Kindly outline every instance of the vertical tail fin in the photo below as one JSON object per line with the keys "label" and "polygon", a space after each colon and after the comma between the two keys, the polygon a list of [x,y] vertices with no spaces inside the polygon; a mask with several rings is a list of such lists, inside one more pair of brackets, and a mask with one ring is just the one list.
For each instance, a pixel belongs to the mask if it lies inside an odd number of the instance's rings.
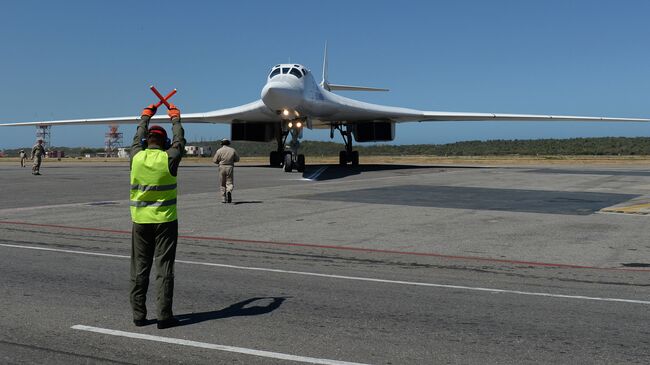
{"label": "vertical tail fin", "polygon": [[322,77],[321,86],[327,90],[329,91],[330,90],[328,80],[328,63],[327,40],[325,44],[324,55],[323,64]]}
{"label": "vertical tail fin", "polygon": [[388,91],[388,89],[382,88],[367,87],[346,85],[330,84],[328,78],[328,52],[327,41],[325,44],[323,64],[321,87],[328,91],[338,90],[357,91]]}

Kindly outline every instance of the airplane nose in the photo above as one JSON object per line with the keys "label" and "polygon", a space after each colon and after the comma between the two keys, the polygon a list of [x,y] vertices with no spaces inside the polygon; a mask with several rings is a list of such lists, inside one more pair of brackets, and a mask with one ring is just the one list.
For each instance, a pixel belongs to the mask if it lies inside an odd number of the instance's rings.
{"label": "airplane nose", "polygon": [[270,108],[274,110],[279,110],[287,108],[295,108],[301,103],[301,94],[299,90],[288,83],[282,82],[269,82],[264,87],[261,93],[262,101]]}

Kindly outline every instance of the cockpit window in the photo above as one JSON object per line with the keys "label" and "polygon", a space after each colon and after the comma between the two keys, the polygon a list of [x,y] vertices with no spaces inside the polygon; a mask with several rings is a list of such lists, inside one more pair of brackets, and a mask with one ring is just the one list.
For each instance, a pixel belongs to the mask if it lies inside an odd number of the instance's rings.
{"label": "cockpit window", "polygon": [[287,74],[289,72],[289,68],[282,68],[282,74]]}
{"label": "cockpit window", "polygon": [[303,69],[301,70],[304,75],[306,76],[307,74],[307,70],[305,69]]}
{"label": "cockpit window", "polygon": [[280,74],[280,68],[277,68],[275,69],[270,73],[269,78],[272,78],[277,75]]}
{"label": "cockpit window", "polygon": [[301,78],[302,76],[302,74],[297,70],[299,69],[293,68],[292,67],[289,73],[297,77],[297,78]]}

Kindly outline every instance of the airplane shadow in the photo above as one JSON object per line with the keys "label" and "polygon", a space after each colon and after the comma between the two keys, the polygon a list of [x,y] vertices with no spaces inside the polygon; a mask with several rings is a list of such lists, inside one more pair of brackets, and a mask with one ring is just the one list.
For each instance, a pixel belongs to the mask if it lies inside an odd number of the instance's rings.
{"label": "airplane shadow", "polygon": [[250,204],[260,204],[264,202],[262,201],[236,201],[231,204],[235,205]]}
{"label": "airplane shadow", "polygon": [[265,168],[277,170],[281,170],[281,167],[273,166],[268,165],[270,164],[247,164],[243,165],[236,165],[236,168]]}
{"label": "airplane shadow", "polygon": [[421,171],[424,170],[441,170],[464,169],[476,169],[487,168],[482,166],[460,166],[438,165],[413,165],[391,164],[373,164],[353,166],[347,165],[343,166],[336,164],[324,165],[308,165],[305,172],[302,174],[303,178],[310,179],[316,181],[323,181],[339,179],[351,176],[360,175],[364,173],[384,171],[415,170]]}
{"label": "airplane shadow", "polygon": [[[183,314],[174,316],[180,321],[180,326],[184,326],[212,320],[241,316],[251,316],[269,313],[280,307],[287,297],[255,297],[233,304],[226,308],[219,310],[207,312],[193,313]],[[246,307],[257,300],[272,299],[272,301],[266,305],[258,305]]]}

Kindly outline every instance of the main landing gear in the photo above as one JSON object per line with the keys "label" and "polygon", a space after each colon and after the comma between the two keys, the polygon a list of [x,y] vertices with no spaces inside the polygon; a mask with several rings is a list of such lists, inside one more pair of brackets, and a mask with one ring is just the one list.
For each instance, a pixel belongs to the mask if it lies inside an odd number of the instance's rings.
{"label": "main landing gear", "polygon": [[[282,167],[286,173],[295,170],[299,172],[304,172],[305,168],[305,158],[303,154],[298,154],[300,144],[299,140],[302,136],[302,129],[304,120],[292,120],[281,126],[281,130],[278,131],[276,140],[277,144],[277,150],[270,153],[269,160],[270,166],[275,167]],[[330,138],[334,137],[334,130],[338,130],[343,138],[345,146],[345,150],[339,152],[339,165],[346,165],[349,163],[353,166],[359,166],[359,155],[358,151],[353,151],[352,138],[353,140],[353,126],[340,123],[331,124]],[[290,150],[285,150],[286,140],[289,135],[291,135],[291,140],[288,146]]]}
{"label": "main landing gear", "polygon": [[339,165],[347,165],[347,163],[351,163],[352,166],[358,166],[359,162],[359,155],[358,151],[353,151],[352,140],[352,126],[348,125],[345,125],[345,131],[342,124],[331,125],[332,127],[330,134],[330,138],[333,138],[334,130],[335,129],[339,131],[344,141],[345,145],[345,151],[339,151]]}
{"label": "main landing gear", "polygon": [[[277,150],[270,153],[270,167],[283,167],[285,172],[290,172],[294,169],[299,172],[304,172],[305,168],[305,156],[302,154],[298,154],[300,144],[299,139],[302,133],[302,122],[296,122],[296,127],[291,123],[288,124],[288,128],[278,135],[277,140]],[[290,150],[284,150],[288,135],[292,136],[289,146]]]}

